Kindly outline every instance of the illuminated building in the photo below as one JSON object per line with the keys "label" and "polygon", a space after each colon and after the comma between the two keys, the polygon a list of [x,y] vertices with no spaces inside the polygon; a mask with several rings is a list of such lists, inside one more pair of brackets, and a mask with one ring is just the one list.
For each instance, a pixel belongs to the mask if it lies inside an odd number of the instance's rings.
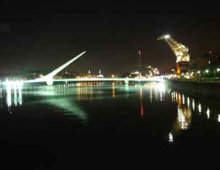
{"label": "illuminated building", "polygon": [[96,76],[99,78],[103,78],[105,76],[102,75],[101,70],[99,70],[99,74]]}
{"label": "illuminated building", "polygon": [[89,69],[87,74],[86,77],[91,78],[92,76],[90,69]]}

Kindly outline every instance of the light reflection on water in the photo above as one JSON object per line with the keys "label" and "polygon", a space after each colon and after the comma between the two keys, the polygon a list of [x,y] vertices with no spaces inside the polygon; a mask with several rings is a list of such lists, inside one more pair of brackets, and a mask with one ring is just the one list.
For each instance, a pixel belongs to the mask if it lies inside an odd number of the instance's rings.
{"label": "light reflection on water", "polygon": [[211,118],[212,113],[214,121],[216,121],[216,118],[218,122],[220,122],[220,115],[215,116],[215,115],[216,114],[211,112],[210,107],[212,107],[207,104],[204,104],[198,100],[198,101],[188,96],[185,96],[185,94],[180,94],[182,93],[174,91],[171,93],[171,97],[172,101],[177,103],[177,119],[175,123],[174,124],[173,128],[170,133],[169,131],[168,138],[169,143],[171,140],[171,134],[172,136],[172,141],[174,141],[174,137],[180,134],[182,132],[180,131],[185,131],[189,129],[191,127],[193,114],[201,116],[203,116],[208,120],[212,119]]}
{"label": "light reflection on water", "polygon": [[[165,87],[161,84],[155,83],[151,83],[144,86],[140,85],[130,86],[128,84],[120,86],[119,87],[114,81],[109,88],[109,86],[104,86],[89,84],[81,84],[77,86],[73,87],[70,85],[62,84],[64,85],[45,86],[31,87],[22,90],[22,86],[16,87],[18,86],[6,86],[6,103],[8,108],[12,107],[21,106],[23,103],[23,96],[38,96],[45,97],[41,100],[38,100],[37,103],[46,103],[58,108],[61,108],[67,111],[65,114],[73,115],[75,114],[81,119],[86,119],[86,113],[73,101],[77,100],[81,101],[82,100],[102,100],[107,98],[111,98],[113,99],[117,97],[129,97],[130,93],[139,90],[140,98],[140,114],[143,119],[144,113],[143,88],[150,88],[150,100],[153,101],[153,93],[154,95],[154,99],[162,101],[165,93]],[[57,99],[52,97],[57,96],[65,96],[70,94],[71,98],[70,99],[65,97]],[[111,96],[102,95],[109,89],[111,89]],[[122,95],[117,94],[117,91],[123,91],[128,92]]]}
{"label": "light reflection on water", "polygon": [[174,142],[174,136],[179,134],[181,131],[186,130],[190,127],[192,120],[192,111],[190,107],[190,101],[191,101],[189,97],[187,97],[187,104],[185,104],[185,95],[175,91],[171,93],[171,97],[172,101],[177,103],[177,119],[175,123],[174,124],[173,128],[170,133],[169,131],[168,138],[169,143]]}
{"label": "light reflection on water", "polygon": [[[18,107],[32,102],[44,104],[48,104],[56,108],[65,115],[71,118],[72,117],[82,120],[84,122],[88,122],[88,114],[83,107],[79,105],[79,101],[109,100],[116,100],[120,98],[127,99],[133,95],[138,94],[139,102],[139,114],[141,119],[144,119],[147,111],[146,101],[149,101],[150,103],[159,102],[163,103],[170,99],[172,102],[177,104],[176,113],[177,117],[173,124],[173,128],[168,132],[168,141],[171,143],[175,142],[175,136],[179,135],[183,131],[187,131],[191,127],[192,121],[192,115],[195,114],[206,117],[205,118],[210,121],[212,118],[220,122],[220,114],[214,115],[211,106],[207,105],[196,99],[179,92],[175,91],[169,93],[163,84],[159,83],[147,83],[143,85],[138,84],[131,86],[127,85],[118,85],[114,82],[110,85],[97,85],[89,84],[76,86],[72,85],[63,85],[45,86],[35,87],[37,88],[22,89],[21,87],[9,86],[6,89],[6,96],[5,98],[6,104],[10,111],[10,107]],[[37,99],[32,101],[24,100],[28,96],[36,96]],[[1,98],[5,99],[2,90],[0,93]],[[37,98],[40,96],[42,98]],[[167,100],[167,96],[169,97]]]}
{"label": "light reflection on water", "polygon": [[141,86],[140,88],[140,114],[141,118],[144,118],[144,112],[143,99],[143,91]]}
{"label": "light reflection on water", "polygon": [[0,98],[3,98],[2,89],[0,86]]}
{"label": "light reflection on water", "polygon": [[6,100],[7,106],[10,107],[11,107],[12,103],[12,97],[11,90],[11,86],[7,86]]}
{"label": "light reflection on water", "polygon": [[170,143],[174,142],[173,139],[173,134],[170,132],[168,136],[168,140]]}
{"label": "light reflection on water", "polygon": [[112,86],[112,97],[115,98],[116,96],[115,81],[114,83],[113,81]]}
{"label": "light reflection on water", "polygon": [[6,103],[9,108],[13,105],[14,106],[22,105],[22,87],[20,86],[16,87],[18,86],[7,86],[6,91]]}
{"label": "light reflection on water", "polygon": [[66,111],[62,114],[65,115],[66,115],[70,117],[71,119],[71,116],[76,117],[84,122],[87,122],[88,117],[87,116],[87,115],[83,109],[77,105],[78,104],[72,102],[72,101],[65,98],[61,98],[59,99],[48,99],[45,101],[40,101],[43,103],[45,102],[51,105],[52,105],[57,108],[63,109]]}

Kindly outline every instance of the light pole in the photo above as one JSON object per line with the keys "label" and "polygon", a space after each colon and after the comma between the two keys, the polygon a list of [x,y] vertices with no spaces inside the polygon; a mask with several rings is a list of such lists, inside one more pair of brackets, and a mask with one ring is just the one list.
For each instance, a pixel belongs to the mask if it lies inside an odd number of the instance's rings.
{"label": "light pole", "polygon": [[208,78],[209,70],[207,68],[205,71],[205,77]]}
{"label": "light pole", "polygon": [[216,70],[218,75],[218,72],[220,72],[220,68],[215,69],[214,67],[214,78],[216,78]]}
{"label": "light pole", "polygon": [[217,75],[220,71],[220,68],[217,68]]}
{"label": "light pole", "polygon": [[138,65],[139,69],[139,77],[143,76],[141,75],[142,63],[142,56],[143,52],[140,50],[138,51],[139,57],[139,61]]}

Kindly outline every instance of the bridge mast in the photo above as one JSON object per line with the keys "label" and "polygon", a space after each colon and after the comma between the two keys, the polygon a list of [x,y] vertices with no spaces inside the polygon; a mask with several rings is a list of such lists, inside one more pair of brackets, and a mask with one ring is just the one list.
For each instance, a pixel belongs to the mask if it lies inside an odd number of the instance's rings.
{"label": "bridge mast", "polygon": [[173,52],[176,56],[176,68],[177,70],[176,69],[177,74],[179,74],[183,71],[187,70],[189,66],[190,58],[189,53],[188,55],[189,48],[178,42],[174,40],[171,36],[167,34],[168,35],[163,35],[158,38],[157,40],[165,40],[165,41],[169,46]]}
{"label": "bridge mast", "polygon": [[53,78],[54,76],[65,68],[76,60],[80,57],[86,53],[86,51],[85,51],[81,53],[67,62],[62,65],[56,69],[54,70],[50,73],[40,78],[35,79],[35,81],[44,81],[48,84],[46,85],[52,85],[53,83]]}

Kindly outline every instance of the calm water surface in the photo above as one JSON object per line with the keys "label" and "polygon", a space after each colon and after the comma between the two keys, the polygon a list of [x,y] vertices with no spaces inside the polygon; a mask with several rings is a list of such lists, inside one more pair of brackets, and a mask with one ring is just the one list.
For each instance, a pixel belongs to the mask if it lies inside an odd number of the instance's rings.
{"label": "calm water surface", "polygon": [[165,154],[164,157],[177,155],[194,159],[196,156],[202,161],[213,161],[210,165],[217,167],[215,163],[219,158],[212,155],[219,153],[220,121],[220,103],[216,100],[210,100],[172,90],[160,83],[151,83],[131,85],[119,85],[114,84],[77,84],[30,87],[13,87],[1,88],[0,93],[0,121],[1,135],[0,140],[2,148],[2,153],[6,166],[12,154],[13,156],[13,161],[19,163],[24,167],[41,169],[53,165],[62,167],[70,162],[66,155],[70,154],[76,148],[80,150],[77,154],[78,156],[86,151],[93,153],[97,151],[107,153],[113,150],[116,155],[120,155],[120,150],[126,155],[137,155],[144,154],[158,159],[158,155]]}

